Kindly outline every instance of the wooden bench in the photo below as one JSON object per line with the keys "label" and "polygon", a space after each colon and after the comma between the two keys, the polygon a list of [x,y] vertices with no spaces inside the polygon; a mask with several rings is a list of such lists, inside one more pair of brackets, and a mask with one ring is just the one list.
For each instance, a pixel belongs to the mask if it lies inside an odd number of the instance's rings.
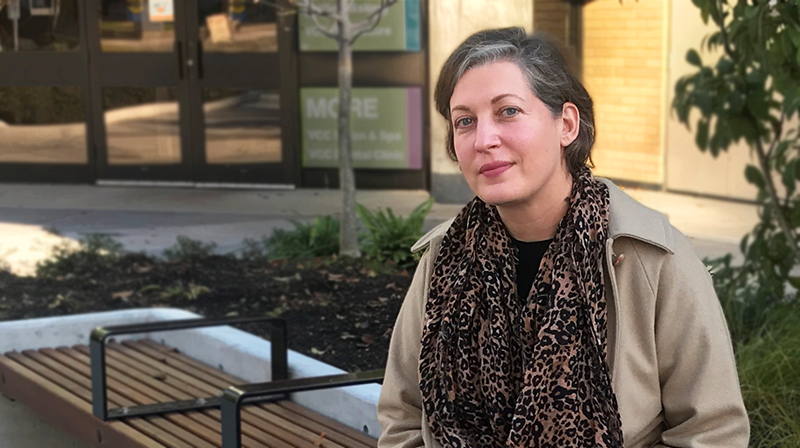
{"label": "wooden bench", "polygon": [[[287,393],[350,384],[362,384],[376,381],[375,374],[354,374],[287,380],[258,384],[248,384],[219,370],[188,357],[171,348],[146,339],[115,342],[106,339],[117,332],[127,334],[132,327],[140,327],[142,334],[152,328],[165,329],[163,323],[95,330],[91,346],[82,345],[7,353],[0,357],[0,392],[31,407],[46,422],[74,434],[92,447],[190,447],[207,448],[237,446],[249,448],[276,447],[376,447],[376,440],[342,424],[289,401]],[[101,366],[105,370],[103,390],[107,403],[102,406],[106,413],[106,421],[101,419],[97,376]],[[223,324],[234,319],[196,319],[192,326],[183,325],[180,329]],[[97,339],[102,340],[102,363],[97,363]],[[226,420],[228,433],[223,437],[223,427]]]}

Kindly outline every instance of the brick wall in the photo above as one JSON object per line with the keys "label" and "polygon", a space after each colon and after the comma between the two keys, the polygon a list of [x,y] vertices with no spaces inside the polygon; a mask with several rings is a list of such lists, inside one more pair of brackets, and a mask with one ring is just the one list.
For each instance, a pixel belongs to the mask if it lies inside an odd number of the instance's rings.
{"label": "brick wall", "polygon": [[596,0],[586,4],[583,13],[584,82],[595,103],[595,114],[597,137],[593,158],[596,166],[595,173],[600,176],[655,184],[663,184],[662,131],[663,114],[666,109],[663,98],[664,64],[664,0],[625,0],[623,4],[618,0]]}

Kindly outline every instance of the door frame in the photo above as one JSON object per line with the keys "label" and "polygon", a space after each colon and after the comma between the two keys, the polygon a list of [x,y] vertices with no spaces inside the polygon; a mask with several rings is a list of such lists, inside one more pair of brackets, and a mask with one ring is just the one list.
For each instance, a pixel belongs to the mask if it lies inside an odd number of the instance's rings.
{"label": "door frame", "polygon": [[[201,186],[224,184],[292,188],[299,184],[299,174],[295,169],[297,162],[294,142],[298,124],[293,112],[297,110],[297,62],[294,54],[296,47],[296,19],[294,14],[276,13],[277,53],[220,53],[205,52],[197,32],[201,24],[196,0],[185,0],[188,11],[187,24],[188,53],[196,62],[189,71],[194,175],[195,184]],[[203,88],[253,89],[277,91],[279,95],[281,142],[281,161],[276,163],[243,163],[209,164],[206,159],[205,124],[203,109]],[[286,8],[290,5],[287,0],[277,1]],[[230,67],[237,67],[234,73]]]}

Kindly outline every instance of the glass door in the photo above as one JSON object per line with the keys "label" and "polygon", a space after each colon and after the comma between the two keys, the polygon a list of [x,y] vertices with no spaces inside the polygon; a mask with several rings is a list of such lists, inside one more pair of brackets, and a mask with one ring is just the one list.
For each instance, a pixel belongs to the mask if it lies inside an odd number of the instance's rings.
{"label": "glass door", "polygon": [[94,174],[93,155],[89,150],[90,142],[89,104],[86,36],[82,29],[85,4],[78,0],[0,0],[0,181],[7,182],[89,182]]}
{"label": "glass door", "polygon": [[189,43],[186,39],[186,10],[183,0],[90,0],[90,7],[87,12],[92,83],[92,97],[96,128],[94,138],[97,157],[97,177],[99,182],[137,181],[191,183],[193,179],[188,74],[195,62],[188,57]]}
{"label": "glass door", "polygon": [[96,122],[100,124],[95,134],[98,180],[110,182],[141,181],[187,184],[243,183],[293,186],[295,177],[291,147],[293,122],[291,112],[295,99],[291,55],[294,15],[286,16],[271,4],[257,0],[91,0],[95,5],[89,10],[93,98]]}
{"label": "glass door", "polygon": [[292,145],[293,126],[292,113],[296,90],[291,57],[294,15],[284,15],[288,1],[279,2],[284,10],[259,0],[186,0],[187,14],[188,56],[197,62],[189,71],[189,86],[191,101],[192,138],[194,145],[195,180],[200,183],[237,183],[293,186],[295,178]]}

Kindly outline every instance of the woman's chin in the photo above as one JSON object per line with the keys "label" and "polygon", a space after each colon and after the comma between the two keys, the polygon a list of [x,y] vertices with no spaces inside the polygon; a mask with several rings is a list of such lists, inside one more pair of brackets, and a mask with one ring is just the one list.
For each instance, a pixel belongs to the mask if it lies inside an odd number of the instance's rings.
{"label": "woman's chin", "polygon": [[477,192],[477,196],[487,204],[496,206],[510,203],[518,200],[518,196],[506,186],[500,185],[496,185],[489,188],[482,188]]}

